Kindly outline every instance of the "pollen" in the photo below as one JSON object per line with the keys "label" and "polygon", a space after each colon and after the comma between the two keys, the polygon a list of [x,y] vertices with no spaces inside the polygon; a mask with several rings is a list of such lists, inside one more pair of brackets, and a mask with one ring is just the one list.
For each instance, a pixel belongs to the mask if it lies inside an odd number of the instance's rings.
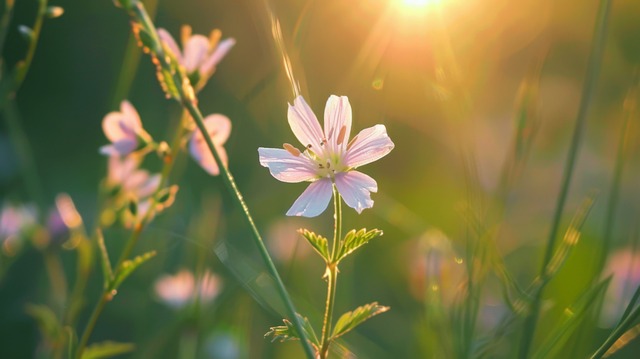
{"label": "pollen", "polygon": [[291,154],[296,157],[300,156],[301,152],[296,148],[290,144],[286,143],[282,145],[284,149]]}
{"label": "pollen", "polygon": [[346,132],[346,126],[342,126],[338,135],[337,140],[337,144],[340,145],[342,144],[345,138]]}

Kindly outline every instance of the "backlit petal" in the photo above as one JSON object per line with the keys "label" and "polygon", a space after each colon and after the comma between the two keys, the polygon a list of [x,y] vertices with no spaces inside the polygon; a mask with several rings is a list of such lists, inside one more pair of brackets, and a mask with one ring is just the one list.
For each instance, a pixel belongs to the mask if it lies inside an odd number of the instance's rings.
{"label": "backlit petal", "polygon": [[320,145],[324,138],[324,134],[314,113],[301,96],[298,96],[294,101],[294,106],[289,105],[288,114],[288,122],[294,134],[305,148],[306,147],[311,146],[311,150],[319,154],[323,151]]}
{"label": "backlit petal", "polygon": [[352,110],[348,99],[345,95],[340,97],[333,95],[331,95],[326,104],[324,115],[324,132],[328,141],[328,144],[331,148],[332,153],[342,153],[337,150],[346,148],[350,135],[352,120]]}
{"label": "backlit petal", "polygon": [[354,139],[352,144],[350,144],[347,150],[344,163],[348,166],[353,168],[373,162],[385,156],[394,148],[394,144],[388,136],[384,125],[375,125],[375,126],[362,130]]}
{"label": "backlit petal", "polygon": [[158,28],[157,32],[160,39],[170,50],[174,55],[180,64],[183,64],[183,58],[180,49],[174,39],[169,32],[162,28]]}
{"label": "backlit petal", "polygon": [[374,202],[370,196],[370,192],[377,192],[377,184],[374,179],[367,175],[357,171],[350,171],[337,174],[335,178],[335,183],[340,194],[348,206],[355,209],[360,214],[364,209],[373,207]]}
{"label": "backlit petal", "polygon": [[332,184],[330,180],[325,178],[310,184],[305,191],[301,194],[285,215],[293,216],[315,217],[322,213],[327,207],[332,195]]}
{"label": "backlit petal", "polygon": [[235,44],[237,42],[232,38],[228,38],[219,43],[213,52],[205,61],[200,68],[200,72],[203,74],[208,74],[214,71],[216,66],[226,55]]}
{"label": "backlit petal", "polygon": [[[231,122],[226,116],[218,114],[208,115],[204,120],[204,123],[209,135],[214,143],[222,161],[226,167],[228,161],[227,153],[222,146],[228,138],[231,130]],[[214,176],[219,174],[219,168],[213,156],[210,151],[206,142],[198,128],[193,134],[189,145],[189,149],[192,156],[200,165],[204,169],[209,173]]]}
{"label": "backlit petal", "polygon": [[262,166],[268,167],[272,176],[281,181],[290,183],[294,183],[311,180],[317,176],[313,162],[303,155],[295,156],[286,150],[282,149],[268,148],[259,148],[259,161]]}
{"label": "backlit petal", "polygon": [[210,44],[208,38],[202,35],[196,34],[191,37],[184,46],[184,52],[183,56],[184,62],[184,67],[189,73],[199,68],[208,55],[210,48]]}

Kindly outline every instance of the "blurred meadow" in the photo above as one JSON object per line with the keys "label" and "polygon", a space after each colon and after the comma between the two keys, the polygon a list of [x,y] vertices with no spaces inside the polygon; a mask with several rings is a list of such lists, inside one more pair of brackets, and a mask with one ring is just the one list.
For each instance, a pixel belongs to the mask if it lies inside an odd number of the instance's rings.
{"label": "blurred meadow", "polygon": [[[391,307],[338,341],[331,358],[589,358],[613,332],[640,282],[639,216],[640,176],[640,1],[612,0],[602,35],[601,61],[590,67],[598,18],[603,12],[599,1],[554,0],[297,0],[172,1],[142,0],[156,25],[176,35],[185,23],[202,35],[216,29],[237,41],[197,97],[203,114],[222,113],[232,121],[231,134],[225,145],[231,170],[298,311],[320,328],[326,293],[323,264],[296,230],[303,227],[321,233],[333,233],[333,218],[330,210],[315,218],[284,216],[306,185],[281,183],[258,163],[258,148],[297,142],[287,122],[287,106],[299,91],[320,119],[330,94],[348,96],[353,112],[353,132],[382,123],[396,146],[388,156],[362,169],[378,182],[379,191],[371,195],[375,205],[359,214],[345,206],[344,228],[378,228],[385,232],[341,265],[334,315],[374,301]],[[302,358],[299,342],[273,342],[263,335],[288,315],[254,243],[242,212],[225,189],[222,178],[208,175],[188,154],[180,153],[170,179],[180,187],[173,204],[144,229],[133,253],[158,252],[123,283],[100,317],[88,343],[111,341],[136,344],[123,358]],[[62,17],[44,20],[32,64],[14,99],[5,100],[0,121],[0,206],[27,204],[34,207],[35,221],[45,226],[58,194],[67,193],[73,200],[91,238],[99,220],[98,186],[107,174],[107,159],[98,148],[109,143],[102,130],[102,119],[126,98],[137,108],[147,133],[169,143],[182,112],[180,104],[166,99],[151,62],[138,46],[126,13],[109,1],[49,0],[48,5],[64,8]],[[0,358],[54,358],[32,304],[65,309],[75,280],[78,252],[31,231],[16,252],[3,245],[0,267]],[[209,299],[178,305],[162,298],[159,279],[183,271],[215,275]],[[5,76],[25,55],[28,43],[17,27],[34,23],[38,0],[16,0],[1,56]],[[103,287],[98,248],[93,244],[90,272],[75,330],[81,334]],[[624,328],[625,337],[607,354],[614,358],[636,358],[640,352],[638,314]],[[103,229],[105,246],[116,259],[130,232],[118,223]],[[572,150],[575,161],[560,214],[557,210]],[[162,159],[149,154],[143,168],[156,173],[162,168]],[[66,293],[57,292],[52,267],[59,266]],[[576,140],[576,121],[584,121]],[[593,92],[584,91],[591,76]],[[636,314],[635,299],[628,310]]]}

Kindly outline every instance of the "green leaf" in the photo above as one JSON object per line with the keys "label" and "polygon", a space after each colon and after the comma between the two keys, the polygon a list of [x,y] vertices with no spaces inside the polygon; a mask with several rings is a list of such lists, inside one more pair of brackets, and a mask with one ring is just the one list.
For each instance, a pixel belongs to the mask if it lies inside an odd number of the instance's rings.
{"label": "green leaf", "polygon": [[358,231],[352,230],[346,234],[344,238],[341,242],[338,251],[334,260],[337,263],[363,245],[367,243],[372,239],[383,235],[382,231],[377,229],[373,229],[368,232],[365,228]]}
{"label": "green leaf", "polygon": [[104,341],[106,342],[97,343],[87,346],[82,355],[82,359],[92,359],[107,358],[131,352],[135,349],[135,345],[131,343],[121,343],[110,341]]}
{"label": "green leaf", "polygon": [[336,323],[330,340],[333,340],[343,335],[361,324],[368,319],[374,316],[388,311],[391,307],[378,305],[377,301],[359,307],[352,311],[347,312],[340,317]]}
{"label": "green leaf", "polygon": [[108,288],[114,277],[107,249],[104,242],[104,238],[101,230],[98,229],[96,233],[97,237],[98,246],[100,250],[101,254],[101,262],[102,266],[103,278],[104,283],[103,284],[105,289]]}
{"label": "green leaf", "polygon": [[[286,325],[282,326],[271,327],[269,331],[265,334],[265,338],[266,337],[272,336],[271,342],[278,340],[282,342],[292,340],[299,340],[299,335],[294,326],[292,322],[286,319],[282,319],[285,324]],[[302,317],[300,314],[296,313],[297,316],[300,320],[307,338],[311,341],[311,343],[317,350],[320,346],[319,341],[309,321],[306,317]]]}
{"label": "green leaf", "polygon": [[330,255],[328,248],[328,241],[326,238],[316,234],[306,229],[299,229],[298,231],[303,237],[307,239],[307,240],[320,256],[325,259],[326,262],[331,262]]}
{"label": "green leaf", "polygon": [[27,304],[25,308],[25,312],[36,320],[39,328],[44,337],[53,342],[57,342],[59,340],[62,333],[62,327],[55,313],[48,307],[43,305]]}
{"label": "green leaf", "polygon": [[116,275],[114,282],[111,289],[117,289],[127,277],[133,273],[138,267],[156,255],[156,251],[151,251],[136,257],[131,260],[127,260],[122,263],[121,268]]}

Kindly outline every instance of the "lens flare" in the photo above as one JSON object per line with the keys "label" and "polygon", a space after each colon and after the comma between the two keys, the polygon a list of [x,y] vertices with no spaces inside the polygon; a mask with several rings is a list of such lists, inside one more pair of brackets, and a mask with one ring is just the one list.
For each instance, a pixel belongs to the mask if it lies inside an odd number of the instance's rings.
{"label": "lens flare", "polygon": [[429,5],[433,5],[437,4],[442,0],[401,0],[402,4],[407,7],[413,7],[411,8],[421,7],[425,7]]}

